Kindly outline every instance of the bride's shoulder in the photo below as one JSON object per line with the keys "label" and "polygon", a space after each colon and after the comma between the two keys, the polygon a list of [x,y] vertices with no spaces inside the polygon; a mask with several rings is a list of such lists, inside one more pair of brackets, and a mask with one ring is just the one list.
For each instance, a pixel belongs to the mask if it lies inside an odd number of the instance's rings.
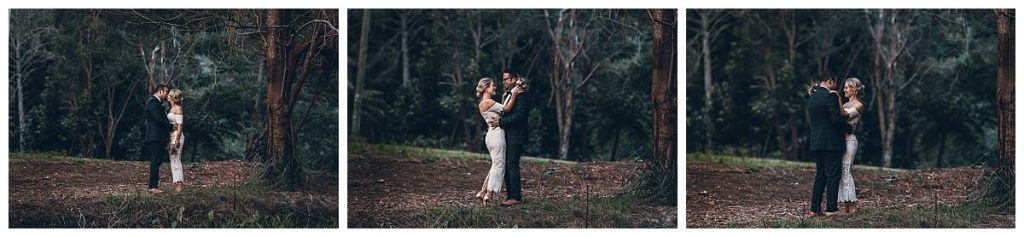
{"label": "bride's shoulder", "polygon": [[496,103],[496,100],[489,98],[485,98],[481,100],[480,105],[490,105]]}
{"label": "bride's shoulder", "polygon": [[479,107],[483,110],[492,106],[496,103],[496,101],[490,98],[485,98],[479,103]]}
{"label": "bride's shoulder", "polygon": [[180,105],[176,105],[171,108],[171,112],[175,114],[181,115],[183,111],[182,107]]}

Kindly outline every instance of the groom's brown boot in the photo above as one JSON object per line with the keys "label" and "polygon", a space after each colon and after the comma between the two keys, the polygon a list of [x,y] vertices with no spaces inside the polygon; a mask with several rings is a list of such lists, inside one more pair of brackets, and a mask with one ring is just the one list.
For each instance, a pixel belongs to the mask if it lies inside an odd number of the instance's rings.
{"label": "groom's brown boot", "polygon": [[158,194],[163,192],[162,190],[155,188],[151,188],[147,190],[149,193],[154,194]]}
{"label": "groom's brown boot", "polygon": [[513,206],[521,204],[522,202],[518,200],[512,199],[508,199],[506,200],[499,205],[506,206]]}

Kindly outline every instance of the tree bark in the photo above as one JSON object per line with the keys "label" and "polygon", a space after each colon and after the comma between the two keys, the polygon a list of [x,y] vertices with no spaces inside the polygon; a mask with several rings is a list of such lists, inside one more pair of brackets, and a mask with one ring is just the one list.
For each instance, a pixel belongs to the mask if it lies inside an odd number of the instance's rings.
{"label": "tree bark", "polygon": [[676,98],[675,61],[677,49],[676,42],[676,10],[659,9],[650,11],[653,30],[652,69],[652,89],[651,100],[652,104],[653,146],[654,158],[664,164],[670,164],[675,158],[675,148]]}
{"label": "tree bark", "polygon": [[291,132],[291,107],[288,100],[291,96],[289,88],[291,83],[288,77],[289,73],[287,67],[289,58],[286,50],[281,50],[282,38],[281,40],[282,29],[276,26],[288,25],[290,16],[284,15],[280,9],[269,9],[267,13],[266,22],[268,26],[264,35],[264,43],[267,71],[267,129],[268,138],[267,147],[270,160],[270,166],[265,172],[265,178],[290,190],[294,190],[301,183],[298,164],[295,160]]}
{"label": "tree bark", "polygon": [[1014,140],[1015,127],[1014,123],[1015,115],[1014,107],[1015,53],[1015,44],[1014,39],[1015,29],[1014,20],[1015,10],[1011,9],[996,9],[998,24],[997,34],[998,44],[997,67],[997,94],[998,138],[998,147],[997,156],[999,160],[999,166],[1004,169],[1013,170],[1014,166]]}
{"label": "tree bark", "polygon": [[366,62],[368,43],[368,36],[370,28],[370,16],[371,12],[368,8],[363,10],[362,24],[360,32],[360,36],[359,51],[357,61],[357,65],[356,86],[353,97],[353,112],[351,126],[352,128],[351,135],[355,137],[360,137],[361,127],[361,110],[365,80]]}

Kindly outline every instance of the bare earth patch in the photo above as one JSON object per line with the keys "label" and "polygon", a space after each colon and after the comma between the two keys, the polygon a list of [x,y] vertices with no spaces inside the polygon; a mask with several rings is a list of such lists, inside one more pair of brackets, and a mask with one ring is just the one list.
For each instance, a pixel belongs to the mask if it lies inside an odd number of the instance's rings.
{"label": "bare earth patch", "polygon": [[[733,227],[754,221],[771,219],[802,218],[804,213],[809,210],[811,192],[815,172],[813,168],[749,168],[723,165],[710,161],[688,159],[686,166],[686,215],[687,228],[712,228]],[[916,207],[955,206],[966,202],[970,191],[977,188],[984,169],[965,167],[956,168],[907,171],[902,172],[874,170],[866,172],[855,170],[853,175],[857,186],[857,195],[860,209],[904,209]],[[980,226],[989,225],[980,222]]]}
{"label": "bare earth patch", "polygon": [[[241,161],[207,161],[194,164],[185,164],[185,192],[174,193],[169,166],[166,162],[161,166],[160,187],[166,192],[156,195],[147,194],[149,161],[116,161],[15,154],[10,159],[9,212],[11,227],[169,227],[170,223],[157,223],[136,219],[134,215],[156,215],[164,219],[179,219],[178,226],[205,227],[223,225],[241,227],[270,224],[279,227],[304,227],[337,226],[338,195],[336,174],[313,171],[305,171],[306,186],[294,191],[268,189],[251,185],[259,167],[253,163]],[[203,216],[216,215],[211,218],[187,222],[189,216]],[[274,219],[284,217],[293,219]]]}
{"label": "bare earth patch", "polygon": [[[461,159],[441,159],[391,154],[386,152],[370,150],[358,153],[350,153],[348,157],[348,220],[350,228],[406,227],[426,227],[422,226],[410,226],[410,219],[421,217],[431,208],[442,207],[477,207],[484,206],[473,196],[480,190],[484,177],[490,166],[487,160]],[[620,193],[628,181],[628,175],[637,165],[632,162],[591,162],[572,165],[549,162],[523,162],[521,164],[523,197],[527,203],[538,200],[553,201],[613,196]],[[675,207],[651,205],[634,207],[648,215],[634,217],[638,219],[652,219],[662,223],[674,225],[677,214]],[[498,195],[504,200],[504,192]]]}
{"label": "bare earth patch", "polygon": [[[12,159],[10,163],[10,199],[11,203],[28,202],[54,202],[69,201],[121,194],[144,193],[148,186],[149,162],[87,161],[44,159]],[[202,162],[195,166],[185,165],[186,188],[197,187],[236,186],[249,182],[249,176],[255,172],[255,167],[242,161],[220,161],[218,162]],[[160,187],[166,191],[173,190],[169,164],[165,163],[161,167]]]}

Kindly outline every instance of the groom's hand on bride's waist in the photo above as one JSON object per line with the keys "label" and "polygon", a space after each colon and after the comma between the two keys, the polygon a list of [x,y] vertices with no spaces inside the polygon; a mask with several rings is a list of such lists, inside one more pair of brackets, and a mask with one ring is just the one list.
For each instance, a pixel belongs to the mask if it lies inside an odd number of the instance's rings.
{"label": "groom's hand on bride's waist", "polygon": [[488,123],[490,127],[498,127],[499,125],[499,124],[498,120],[494,119],[492,119],[487,122]]}

